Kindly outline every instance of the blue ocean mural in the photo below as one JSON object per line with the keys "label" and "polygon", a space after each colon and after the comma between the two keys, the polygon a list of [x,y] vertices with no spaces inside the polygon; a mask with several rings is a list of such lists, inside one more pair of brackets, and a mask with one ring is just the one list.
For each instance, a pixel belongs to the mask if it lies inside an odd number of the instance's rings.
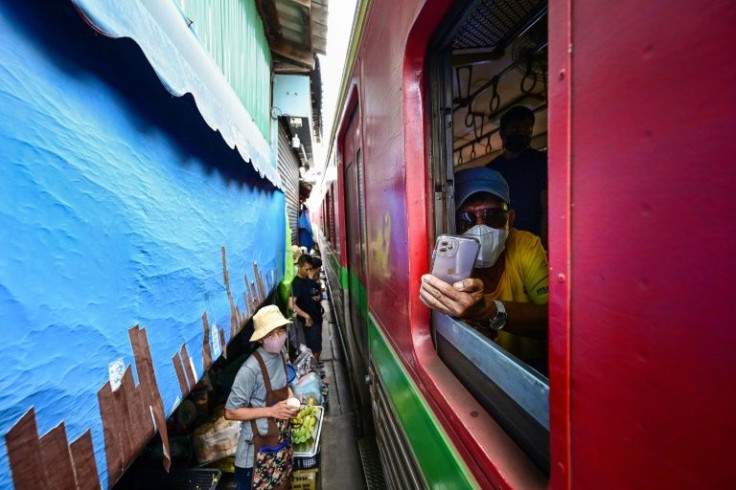
{"label": "blue ocean mural", "polygon": [[132,39],[113,39],[98,35],[82,20],[70,2],[0,2],[0,193],[0,317],[0,357],[4,366],[0,381],[0,488],[20,487],[19,482],[37,481],[35,488],[60,488],[70,478],[78,478],[79,489],[111,486],[152,433],[166,429],[161,417],[168,416],[241,325],[282,277],[285,242],[284,195],[205,123],[191,95],[171,96],[139,47]]}

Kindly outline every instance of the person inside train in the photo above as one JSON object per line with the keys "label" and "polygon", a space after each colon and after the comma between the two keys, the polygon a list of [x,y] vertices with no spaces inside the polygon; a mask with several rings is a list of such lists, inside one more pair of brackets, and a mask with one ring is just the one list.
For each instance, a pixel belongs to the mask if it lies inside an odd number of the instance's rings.
{"label": "person inside train", "polygon": [[500,120],[499,135],[503,144],[503,153],[487,164],[488,168],[498,171],[508,182],[511,194],[514,198],[514,207],[517,214],[515,229],[528,231],[537,235],[546,243],[547,227],[547,153],[530,148],[535,119],[534,112],[525,106],[514,106],[502,115]]}
{"label": "person inside train", "polygon": [[456,224],[458,233],[479,239],[481,246],[471,277],[450,285],[429,273],[421,278],[420,300],[430,308],[463,320],[519,358],[541,372],[546,373],[546,354],[548,283],[548,265],[546,253],[539,237],[529,232],[514,228],[516,212],[512,209],[508,184],[499,172],[484,167],[461,170],[455,176]]}
{"label": "person inside train", "polygon": [[297,316],[297,339],[303,338],[306,345],[312,352],[315,360],[319,361],[322,345],[322,339],[323,309],[321,304],[322,294],[321,285],[319,281],[319,270],[322,265],[321,258],[308,254],[302,254],[298,261],[298,272],[292,283],[292,296],[290,306]]}

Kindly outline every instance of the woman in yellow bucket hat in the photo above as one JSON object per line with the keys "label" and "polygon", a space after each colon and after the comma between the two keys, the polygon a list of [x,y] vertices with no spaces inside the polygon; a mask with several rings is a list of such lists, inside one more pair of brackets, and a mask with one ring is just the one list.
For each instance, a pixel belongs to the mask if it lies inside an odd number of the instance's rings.
{"label": "woman in yellow bucket hat", "polygon": [[260,309],[253,317],[254,332],[250,340],[260,344],[257,350],[243,363],[236,376],[225,407],[225,419],[243,421],[235,458],[235,477],[238,490],[253,489],[272,489],[289,488],[293,449],[291,444],[289,420],[299,412],[299,407],[287,403],[287,399],[294,397],[287,383],[286,363],[282,351],[287,336],[286,327],[290,323],[275,305],[269,305]]}

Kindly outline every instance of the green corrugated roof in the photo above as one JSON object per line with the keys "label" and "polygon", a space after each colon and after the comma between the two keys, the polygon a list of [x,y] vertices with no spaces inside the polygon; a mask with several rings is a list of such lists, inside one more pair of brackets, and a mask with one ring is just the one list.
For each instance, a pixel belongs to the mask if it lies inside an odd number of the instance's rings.
{"label": "green corrugated roof", "polygon": [[177,0],[181,8],[187,17],[194,22],[192,26],[202,44],[218,65],[267,141],[270,141],[271,69],[272,60],[262,21],[258,13],[254,0]]}

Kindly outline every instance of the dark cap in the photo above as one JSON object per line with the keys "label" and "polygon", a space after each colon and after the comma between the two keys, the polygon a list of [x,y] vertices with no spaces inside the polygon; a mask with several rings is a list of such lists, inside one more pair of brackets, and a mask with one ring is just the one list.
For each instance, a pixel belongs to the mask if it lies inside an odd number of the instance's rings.
{"label": "dark cap", "polygon": [[458,209],[473,195],[479,193],[489,193],[497,197],[507,204],[510,204],[510,196],[508,184],[499,172],[485,167],[476,167],[457,172],[455,175],[455,197],[456,209]]}

